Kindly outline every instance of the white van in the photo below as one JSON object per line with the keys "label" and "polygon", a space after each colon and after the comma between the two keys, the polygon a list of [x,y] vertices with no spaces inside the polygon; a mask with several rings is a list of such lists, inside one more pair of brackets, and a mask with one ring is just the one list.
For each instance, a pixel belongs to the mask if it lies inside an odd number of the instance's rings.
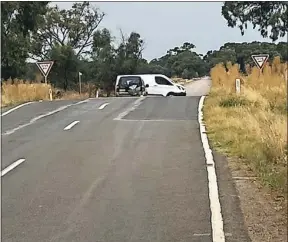
{"label": "white van", "polygon": [[119,84],[119,80],[123,77],[129,76],[130,77],[140,77],[144,82],[145,86],[145,90],[142,91],[144,91],[146,95],[169,96],[186,96],[186,90],[184,86],[175,83],[170,79],[164,75],[160,74],[143,74],[139,75],[123,75],[117,76],[115,88],[116,96],[118,96]]}

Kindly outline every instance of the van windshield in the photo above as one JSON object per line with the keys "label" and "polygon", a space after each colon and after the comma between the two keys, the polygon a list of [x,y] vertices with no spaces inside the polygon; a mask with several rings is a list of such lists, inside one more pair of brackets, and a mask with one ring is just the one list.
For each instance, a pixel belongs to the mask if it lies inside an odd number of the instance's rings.
{"label": "van windshield", "polygon": [[119,88],[126,88],[133,85],[141,86],[141,78],[137,76],[130,76],[132,77],[126,76],[128,77],[122,77],[119,79],[119,83],[118,84]]}

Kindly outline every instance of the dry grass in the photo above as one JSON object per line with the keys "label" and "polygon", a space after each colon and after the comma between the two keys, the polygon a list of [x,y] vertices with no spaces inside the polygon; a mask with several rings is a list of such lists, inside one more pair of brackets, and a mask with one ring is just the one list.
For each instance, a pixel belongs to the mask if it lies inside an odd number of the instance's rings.
{"label": "dry grass", "polygon": [[30,81],[19,80],[15,79],[15,80],[2,81],[1,105],[3,107],[14,105],[31,101],[45,100],[49,100],[49,89],[53,90],[52,91],[53,99],[72,100],[87,98],[93,96],[95,92],[95,85],[87,85],[83,84],[82,89],[82,95],[75,91],[69,91],[65,92],[59,89],[55,89],[49,84],[40,83],[39,81],[34,82]]}
{"label": "dry grass", "polygon": [[84,99],[89,98],[89,94],[87,93],[86,92],[81,94],[81,96],[78,92],[72,91],[67,91],[69,92],[64,92],[60,99],[63,100],[71,100]]}
{"label": "dry grass", "polygon": [[13,105],[30,101],[43,100],[48,100],[49,98],[49,89],[52,87],[48,84],[38,83],[33,83],[26,81],[26,82],[22,80],[9,80],[2,83],[1,102],[1,107],[3,107]]}
{"label": "dry grass", "polygon": [[[237,65],[228,64],[228,73],[221,63],[211,69],[212,86],[211,93],[205,102],[204,115],[212,145],[230,155],[241,158],[265,184],[282,193],[287,193],[287,85],[287,81],[285,76],[287,71],[287,64],[281,64],[279,58],[276,58],[271,65],[267,64],[262,73],[255,67],[251,69],[247,66],[248,76],[244,76],[240,74]],[[235,78],[240,78],[242,83],[240,95],[235,94]]]}

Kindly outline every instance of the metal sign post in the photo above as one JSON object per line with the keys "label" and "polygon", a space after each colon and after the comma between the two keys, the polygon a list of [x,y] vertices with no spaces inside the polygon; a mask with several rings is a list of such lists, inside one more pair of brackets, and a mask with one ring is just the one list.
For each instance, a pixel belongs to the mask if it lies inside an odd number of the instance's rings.
{"label": "metal sign post", "polygon": [[269,54],[260,54],[258,55],[251,55],[252,58],[255,63],[260,70],[261,71],[264,66],[264,65],[267,61],[269,57]]}
{"label": "metal sign post", "polygon": [[39,62],[36,62],[36,64],[39,69],[43,75],[45,80],[45,84],[47,84],[47,78],[52,67],[54,63],[54,61],[43,61]]}

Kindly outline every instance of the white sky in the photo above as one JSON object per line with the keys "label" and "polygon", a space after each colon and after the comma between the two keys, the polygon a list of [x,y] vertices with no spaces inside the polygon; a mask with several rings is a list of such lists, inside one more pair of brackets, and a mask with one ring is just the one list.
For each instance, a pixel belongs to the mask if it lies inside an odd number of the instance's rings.
{"label": "white sky", "polygon": [[[129,34],[132,30],[138,32],[145,41],[145,47],[143,57],[149,60],[160,57],[165,54],[167,50],[181,45],[185,42],[190,42],[194,44],[198,53],[206,54],[210,50],[215,50],[220,48],[224,43],[231,42],[244,42],[261,41],[272,42],[271,40],[263,38],[257,30],[251,27],[247,29],[243,37],[237,27],[233,29],[227,26],[226,20],[221,16],[221,10],[222,2],[91,2],[91,4],[98,7],[107,14],[102,22],[101,27],[105,27],[110,30],[114,36],[119,37],[119,27],[123,30],[125,34]],[[73,2],[53,2],[53,4],[57,4],[61,8],[71,8]],[[279,40],[280,41],[287,41],[287,37]]]}

